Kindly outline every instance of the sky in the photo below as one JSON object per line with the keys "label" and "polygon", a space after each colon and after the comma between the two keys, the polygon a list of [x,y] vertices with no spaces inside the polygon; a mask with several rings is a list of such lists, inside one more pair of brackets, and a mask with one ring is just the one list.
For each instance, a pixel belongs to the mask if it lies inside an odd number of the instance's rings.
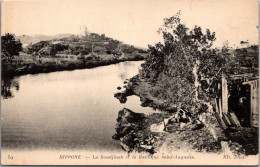
{"label": "sky", "polygon": [[132,44],[136,46],[147,47],[148,44],[153,44],[162,40],[161,35],[157,33],[158,28],[163,24],[163,18],[169,17],[181,10],[181,18],[183,23],[191,29],[196,25],[200,26],[204,30],[207,28],[216,33],[216,45],[221,46],[225,41],[229,41],[230,46],[238,45],[241,40],[247,40],[252,44],[258,44],[258,31],[257,27],[259,24],[258,0],[3,0],[1,7],[1,35],[8,32],[17,35],[32,35],[39,34],[52,35],[64,33],[68,33],[79,34],[84,32],[82,27],[87,27],[88,31],[102,34],[103,32],[107,36],[117,39],[125,43]]}

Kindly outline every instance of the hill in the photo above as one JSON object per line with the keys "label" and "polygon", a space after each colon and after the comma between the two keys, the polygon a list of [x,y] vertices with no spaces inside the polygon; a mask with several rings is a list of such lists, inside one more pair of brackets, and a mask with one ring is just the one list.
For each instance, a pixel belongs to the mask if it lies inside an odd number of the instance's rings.
{"label": "hill", "polygon": [[[28,74],[32,74],[49,72],[58,71],[79,69],[90,68],[107,65],[118,63],[124,61],[133,61],[144,60],[148,55],[146,50],[134,47],[134,46],[126,44],[120,41],[107,37],[103,34],[99,35],[100,34],[91,33],[86,36],[80,36],[66,34],[64,38],[62,35],[53,37],[52,35],[52,39],[48,40],[41,41],[27,45],[23,42],[23,51],[19,53],[19,56],[13,55],[11,60],[4,57],[2,57],[2,75],[10,76],[14,76]],[[28,41],[32,41],[29,36],[22,39],[28,42]],[[44,36],[39,36],[38,40],[43,38],[48,38]]]}
{"label": "hill", "polygon": [[65,37],[60,38],[56,38],[49,40],[41,41],[34,44],[31,44],[26,47],[25,47],[24,51],[29,54],[35,55],[48,56],[53,56],[62,54],[79,55],[87,55],[91,53],[94,54],[112,54],[116,56],[129,55],[145,54],[148,52],[144,49],[138,48],[133,46],[133,45],[124,44],[123,42],[105,36],[105,34],[101,34],[101,35],[94,33],[90,33],[89,35],[85,36],[80,36],[72,35]]}
{"label": "hill", "polygon": [[24,35],[16,36],[16,39],[18,39],[26,46],[30,44],[32,44],[42,41],[50,40],[58,38],[62,38],[71,36],[73,34],[66,33],[65,34],[49,35],[43,35],[39,34],[31,36],[27,35]]}

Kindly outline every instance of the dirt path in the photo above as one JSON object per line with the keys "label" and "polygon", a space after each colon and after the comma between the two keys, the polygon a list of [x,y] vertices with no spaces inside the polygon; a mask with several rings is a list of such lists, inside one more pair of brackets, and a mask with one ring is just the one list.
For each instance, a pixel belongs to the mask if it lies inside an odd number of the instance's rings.
{"label": "dirt path", "polygon": [[216,142],[205,127],[201,129],[193,131],[178,131],[174,133],[164,133],[163,141],[160,146],[161,147],[156,150],[158,152],[167,152],[169,153],[182,151],[183,152],[204,152],[221,153],[221,147],[220,143]]}

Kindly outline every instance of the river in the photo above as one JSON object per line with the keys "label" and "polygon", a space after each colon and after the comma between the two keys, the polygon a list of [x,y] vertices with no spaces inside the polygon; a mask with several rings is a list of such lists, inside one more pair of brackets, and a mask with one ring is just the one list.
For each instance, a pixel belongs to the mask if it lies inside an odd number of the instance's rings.
{"label": "river", "polygon": [[2,82],[2,103],[1,108],[2,148],[6,150],[67,150],[108,151],[122,151],[118,141],[113,140],[112,137],[115,132],[116,119],[119,110],[125,107],[137,112],[147,113],[152,112],[152,108],[144,108],[140,106],[140,99],[136,96],[128,97],[128,101],[123,105],[114,97],[114,93],[118,92],[117,87],[119,86],[123,87],[123,82],[128,78],[130,78],[138,73],[138,69],[143,61],[131,62],[123,62],[116,64],[89,69],[55,72],[43,74],[21,76],[9,81]]}

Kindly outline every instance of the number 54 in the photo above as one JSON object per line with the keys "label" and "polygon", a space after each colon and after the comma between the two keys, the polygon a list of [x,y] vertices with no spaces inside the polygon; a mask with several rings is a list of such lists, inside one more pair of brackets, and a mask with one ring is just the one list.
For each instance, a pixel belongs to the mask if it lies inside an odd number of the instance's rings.
{"label": "number 54", "polygon": [[9,159],[13,160],[13,156],[9,155],[8,154],[8,159]]}

